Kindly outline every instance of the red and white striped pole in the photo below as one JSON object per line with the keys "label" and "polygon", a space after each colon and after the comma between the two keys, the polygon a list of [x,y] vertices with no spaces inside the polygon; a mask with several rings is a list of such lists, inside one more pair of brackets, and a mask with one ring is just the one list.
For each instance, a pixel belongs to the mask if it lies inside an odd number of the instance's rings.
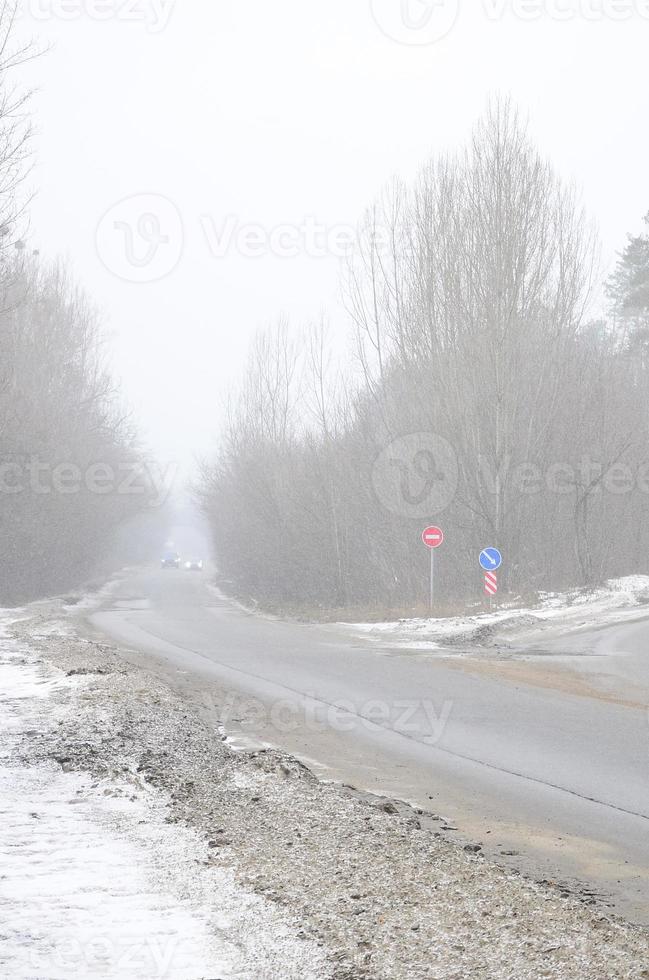
{"label": "red and white striped pole", "polygon": [[493,605],[493,600],[498,592],[498,583],[497,574],[494,572],[485,572],[485,592],[489,599],[490,609]]}

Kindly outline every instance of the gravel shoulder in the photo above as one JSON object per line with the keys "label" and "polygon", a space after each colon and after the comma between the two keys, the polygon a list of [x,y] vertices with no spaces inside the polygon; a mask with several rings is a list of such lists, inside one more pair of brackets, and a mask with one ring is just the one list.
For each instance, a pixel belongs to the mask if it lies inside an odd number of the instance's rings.
{"label": "gravel shoulder", "polygon": [[[287,936],[303,947],[310,976],[344,980],[402,980],[472,978],[573,978],[577,980],[649,977],[649,933],[614,918],[592,900],[578,900],[558,884],[532,882],[445,838],[439,817],[382,799],[363,797],[348,788],[321,783],[297,761],[274,750],[236,750],[163,682],[128,664],[116,647],[92,642],[44,607],[9,628],[16,641],[27,645],[43,663],[76,683],[59,685],[52,695],[66,707],[54,727],[29,739],[29,765],[54,763],[64,771],[86,774],[109,791],[116,781],[144,784],[165,805],[165,823],[195,832],[204,843],[200,873],[228,874],[237,886],[279,917]],[[244,976],[285,979],[289,974],[278,964],[276,969],[260,965]]]}
{"label": "gravel shoulder", "polygon": [[[65,637],[56,622],[15,630],[23,639],[8,636],[6,615],[0,615],[0,977],[15,980],[199,980],[247,980],[251,977],[315,980],[328,976],[325,952],[314,943],[297,941],[292,921],[280,908],[238,883],[232,868],[214,866],[206,837],[189,824],[171,821],[169,792],[148,782],[128,753],[101,752],[114,722],[112,703],[96,690],[91,678],[111,678],[111,668],[88,666],[73,638]],[[39,654],[51,637],[56,667]],[[95,758],[96,764],[81,764],[77,754],[80,744],[87,759]],[[137,694],[124,688],[127,697]]]}

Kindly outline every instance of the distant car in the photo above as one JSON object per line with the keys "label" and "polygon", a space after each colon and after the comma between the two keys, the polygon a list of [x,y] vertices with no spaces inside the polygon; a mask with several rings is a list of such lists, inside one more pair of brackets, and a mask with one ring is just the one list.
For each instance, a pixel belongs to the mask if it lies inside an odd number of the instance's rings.
{"label": "distant car", "polygon": [[187,560],[184,564],[184,569],[187,571],[194,571],[203,572],[203,559],[196,559]]}
{"label": "distant car", "polygon": [[174,553],[168,553],[162,558],[161,563],[162,568],[174,568],[179,569],[181,561],[180,557],[177,553],[173,552]]}

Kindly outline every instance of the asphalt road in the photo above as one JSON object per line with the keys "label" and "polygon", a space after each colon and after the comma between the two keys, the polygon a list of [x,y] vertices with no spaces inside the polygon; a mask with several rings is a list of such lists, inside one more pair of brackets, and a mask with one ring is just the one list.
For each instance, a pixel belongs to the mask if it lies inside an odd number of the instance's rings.
{"label": "asphalt road", "polygon": [[446,818],[439,824],[458,828],[458,836],[482,842],[486,854],[540,877],[588,884],[628,917],[649,924],[649,620],[604,631],[581,631],[578,637],[542,637],[498,656],[484,651],[463,651],[451,655],[393,648],[360,637],[344,627],[293,624],[250,614],[208,588],[209,575],[153,568],[132,573],[90,620],[93,629],[121,643],[129,659],[163,676],[201,707],[212,724],[220,723],[235,742],[274,745],[292,752],[322,776],[352,784],[360,789],[404,799]]}

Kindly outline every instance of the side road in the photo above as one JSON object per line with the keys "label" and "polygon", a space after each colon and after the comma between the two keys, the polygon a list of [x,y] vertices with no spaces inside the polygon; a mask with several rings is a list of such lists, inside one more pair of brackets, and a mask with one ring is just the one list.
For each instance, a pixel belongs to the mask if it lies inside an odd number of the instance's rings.
{"label": "side road", "polygon": [[[134,842],[135,875],[156,875],[156,859],[166,898],[209,935],[219,972],[185,973],[184,980],[207,976],[258,978],[325,977],[335,980],[401,980],[471,978],[573,978],[577,980],[649,977],[648,932],[613,919],[604,908],[574,898],[558,883],[534,883],[485,861],[477,850],[446,840],[441,818],[378,798],[362,798],[347,788],[322,784],[304,767],[278,751],[235,751],[218,731],[210,730],[186,703],[160,681],[126,663],[117,647],[96,644],[79,636],[62,612],[32,612],[7,627],[5,646],[19,671],[37,669],[53,682],[46,698],[54,713],[48,720],[37,714],[12,740],[13,761],[1,765],[47,774],[53,785],[63,776],[80,780],[78,791],[93,803],[95,817],[123,800],[120,818],[141,827],[158,826],[148,851]],[[165,832],[180,835],[172,874],[167,874]],[[0,951],[0,973],[18,977],[57,976],[30,972],[3,963]],[[4,880],[0,885],[3,912],[17,902]],[[200,889],[189,909],[183,886],[199,881]],[[25,850],[23,875],[30,874],[30,851]],[[118,971],[101,976],[140,976]],[[118,885],[104,882],[107,893]]]}

